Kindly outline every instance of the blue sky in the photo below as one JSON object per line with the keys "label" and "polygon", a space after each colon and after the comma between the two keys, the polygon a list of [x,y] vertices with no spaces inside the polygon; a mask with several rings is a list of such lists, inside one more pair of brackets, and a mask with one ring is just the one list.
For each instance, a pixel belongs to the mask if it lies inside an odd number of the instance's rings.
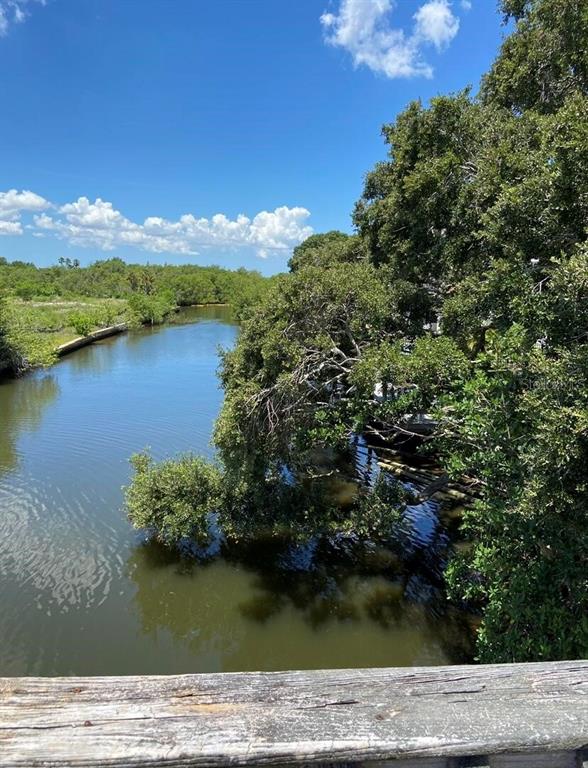
{"label": "blue sky", "polygon": [[367,170],[386,155],[379,129],[412,100],[475,86],[493,59],[505,30],[492,0],[241,0],[0,0],[0,98],[4,113],[0,125],[0,256],[51,265],[61,255],[87,262],[115,255],[136,262],[218,264],[229,267],[245,266],[270,273],[284,269],[291,247],[312,231],[351,230],[350,215]]}

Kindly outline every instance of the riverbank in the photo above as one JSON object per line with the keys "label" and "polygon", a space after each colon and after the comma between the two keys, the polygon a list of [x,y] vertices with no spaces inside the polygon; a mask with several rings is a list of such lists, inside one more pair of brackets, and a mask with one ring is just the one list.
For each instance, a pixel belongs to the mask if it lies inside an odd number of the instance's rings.
{"label": "riverbank", "polygon": [[62,258],[57,266],[39,268],[31,263],[17,261],[9,263],[0,257],[0,376],[17,375],[33,368],[48,366],[57,360],[60,346],[76,341],[72,348],[86,345],[75,340],[125,322],[130,326],[158,325],[168,320],[171,314],[181,308],[219,306],[231,306],[236,318],[242,318],[253,304],[257,303],[267,289],[269,280],[256,272],[241,269],[234,271],[213,267],[127,264],[119,259],[99,261],[86,267]]}
{"label": "riverbank", "polygon": [[128,331],[128,323],[121,323],[119,324],[100,329],[85,336],[81,336],[76,338],[71,341],[57,347],[56,353],[58,357],[62,357],[71,353],[81,348],[100,340]]}
{"label": "riverbank", "polygon": [[[90,333],[85,336],[79,336],[57,347],[56,351],[57,357],[62,357],[98,341],[123,333],[129,330],[129,323],[122,322],[117,324],[100,329]],[[231,305],[227,303],[209,303],[192,304],[182,307],[176,307],[174,311],[176,316],[187,310],[214,307],[220,307],[225,308]],[[143,325],[148,326],[149,322]]]}
{"label": "riverbank", "polygon": [[[227,302],[209,302],[172,307],[168,314],[154,320],[142,318],[130,308],[125,300],[99,300],[79,298],[75,300],[55,300],[44,302],[26,302],[16,299],[7,300],[9,322],[22,350],[19,362],[16,368],[12,360],[3,360],[0,354],[0,380],[23,374],[36,368],[50,366],[62,357],[96,342],[125,332],[134,327],[158,325],[180,322],[193,311],[211,309],[226,310],[233,305]],[[90,329],[83,333],[77,332],[70,319],[73,313],[79,328]],[[103,324],[110,316],[116,321]]]}
{"label": "riverbank", "polygon": [[22,373],[33,368],[51,365],[59,358],[61,349],[68,350],[68,345],[73,344],[73,349],[84,343],[78,340],[86,337],[94,341],[93,335],[105,329],[129,323],[131,316],[129,303],[122,299],[99,299],[87,297],[61,298],[45,301],[26,301],[14,296],[4,298],[0,307],[0,351],[0,375],[4,377]]}

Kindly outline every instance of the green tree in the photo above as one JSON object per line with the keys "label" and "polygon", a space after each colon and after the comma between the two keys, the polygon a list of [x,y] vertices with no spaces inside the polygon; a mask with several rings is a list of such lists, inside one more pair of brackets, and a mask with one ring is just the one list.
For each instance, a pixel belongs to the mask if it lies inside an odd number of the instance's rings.
{"label": "green tree", "polygon": [[531,109],[541,112],[553,112],[560,108],[572,95],[588,95],[588,7],[583,0],[503,0],[502,7],[506,19],[513,18],[516,23],[515,33],[507,37],[493,66],[483,81],[482,100],[504,106],[518,113]]}
{"label": "green tree", "polygon": [[219,507],[221,502],[221,475],[216,467],[197,457],[185,456],[175,461],[165,461],[155,465],[146,454],[137,454],[132,459],[135,475],[134,481],[125,493],[129,516],[134,525],[152,531],[163,543],[175,543],[184,538],[193,538],[206,543],[209,533],[209,515]]}
{"label": "green tree", "polygon": [[327,233],[312,235],[293,250],[293,254],[289,262],[290,271],[294,272],[306,266],[313,266],[326,268],[341,263],[353,263],[361,260],[366,257],[362,250],[362,242],[358,237],[348,235],[339,231],[332,231]]}

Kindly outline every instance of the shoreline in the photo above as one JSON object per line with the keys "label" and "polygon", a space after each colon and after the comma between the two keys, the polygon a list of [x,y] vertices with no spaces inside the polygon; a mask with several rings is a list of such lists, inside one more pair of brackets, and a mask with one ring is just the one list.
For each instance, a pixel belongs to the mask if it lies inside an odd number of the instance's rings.
{"label": "shoreline", "polygon": [[93,331],[85,336],[81,336],[74,339],[61,345],[56,348],[56,355],[60,358],[95,342],[128,331],[128,323],[120,323],[115,325]]}
{"label": "shoreline", "polygon": [[[54,351],[57,358],[60,359],[78,350],[104,339],[127,332],[130,326],[127,322],[123,322],[93,331],[87,335],[77,337],[56,347]],[[0,381],[9,378],[17,378],[40,367],[36,365],[29,365],[18,372],[14,374],[9,364],[0,365]],[[227,307],[231,306],[229,302],[219,303],[202,303],[178,306],[172,314],[177,314],[186,309],[202,307]],[[142,327],[149,327],[148,323]]]}

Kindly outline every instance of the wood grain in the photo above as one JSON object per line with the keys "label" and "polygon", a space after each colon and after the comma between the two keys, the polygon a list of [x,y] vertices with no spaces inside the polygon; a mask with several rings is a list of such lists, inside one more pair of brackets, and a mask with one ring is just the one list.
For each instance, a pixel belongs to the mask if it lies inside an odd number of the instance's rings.
{"label": "wood grain", "polygon": [[579,762],[575,754],[568,752],[559,752],[542,755],[533,755],[531,756],[522,754],[496,755],[491,757],[489,763],[489,768],[578,768]]}
{"label": "wood grain", "polygon": [[537,664],[389,669],[367,669],[133,677],[55,678],[0,678],[0,766],[73,766],[236,766],[368,762],[428,758],[431,766],[445,765],[439,758],[479,755],[528,755],[531,762],[493,762],[493,766],[510,765],[547,766],[538,757],[550,752],[557,768],[564,753],[572,755],[588,744],[588,661]]}

